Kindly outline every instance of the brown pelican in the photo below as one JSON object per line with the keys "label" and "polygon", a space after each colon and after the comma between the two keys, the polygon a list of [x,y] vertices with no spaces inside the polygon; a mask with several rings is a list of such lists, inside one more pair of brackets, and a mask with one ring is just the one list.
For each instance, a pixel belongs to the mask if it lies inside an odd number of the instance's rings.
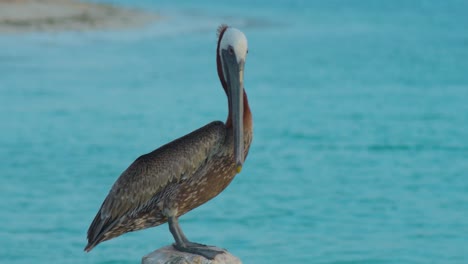
{"label": "brown pelican", "polygon": [[218,76],[228,98],[229,111],[226,123],[215,121],[136,159],[120,176],[111,189],[90,226],[87,235],[88,243],[84,250],[89,251],[102,242],[129,232],[157,226],[167,222],[175,241],[173,245],[177,250],[201,255],[211,259],[221,252],[213,250],[204,245],[192,242],[187,239],[178,223],[178,217],[203,204],[216,196],[225,189],[242,168],[252,140],[252,117],[243,83],[244,78],[244,66],[248,50],[246,37],[240,30],[222,24],[218,29],[218,39],[216,57]]}

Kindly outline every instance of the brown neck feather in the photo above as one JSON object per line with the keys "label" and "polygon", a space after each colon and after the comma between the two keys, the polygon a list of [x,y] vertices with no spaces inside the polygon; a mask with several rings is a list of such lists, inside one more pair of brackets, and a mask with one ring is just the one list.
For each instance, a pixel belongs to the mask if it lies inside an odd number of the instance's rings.
{"label": "brown neck feather", "polygon": [[226,95],[228,95],[227,90],[227,84],[223,74],[220,55],[220,43],[223,36],[228,26],[224,24],[220,25],[217,32],[218,36],[218,40],[216,52],[216,56],[217,70],[218,76],[223,87],[226,93]]}
{"label": "brown neck feather", "polygon": [[[250,108],[248,101],[247,95],[244,88],[244,92],[243,101],[244,109],[243,116],[244,130],[248,130],[251,129],[252,123],[252,116]],[[226,123],[226,127],[228,128],[232,128],[232,116],[231,109],[229,109],[229,111]]]}

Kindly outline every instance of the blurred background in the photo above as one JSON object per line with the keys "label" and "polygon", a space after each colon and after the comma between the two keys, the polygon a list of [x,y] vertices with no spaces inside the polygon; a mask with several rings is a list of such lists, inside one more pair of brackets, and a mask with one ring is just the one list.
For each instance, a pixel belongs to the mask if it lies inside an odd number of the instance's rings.
{"label": "blurred background", "polygon": [[[216,30],[219,24],[227,23],[244,31],[249,41],[249,53],[245,73],[245,84],[254,118],[254,140],[243,170],[226,190],[213,200],[182,217],[180,221],[188,237],[194,241],[224,247],[247,263],[325,263],[329,264],[438,263],[468,263],[468,38],[468,1],[375,1],[367,0],[335,1],[295,0],[225,1],[203,0],[190,2],[117,0],[100,2],[99,6],[115,10],[90,22],[88,14],[62,28],[61,20],[25,18],[19,22],[14,18],[28,13],[22,9],[5,9],[25,1],[1,1],[0,29],[0,259],[3,263],[139,263],[142,256],[174,241],[166,225],[125,235],[99,245],[89,255],[83,252],[88,227],[113,183],[135,158],[214,120],[226,120],[227,100],[217,77],[215,62]],[[44,12],[46,18],[51,7],[61,1],[55,0]],[[98,9],[90,3],[85,12]],[[53,15],[67,13],[58,7]]]}

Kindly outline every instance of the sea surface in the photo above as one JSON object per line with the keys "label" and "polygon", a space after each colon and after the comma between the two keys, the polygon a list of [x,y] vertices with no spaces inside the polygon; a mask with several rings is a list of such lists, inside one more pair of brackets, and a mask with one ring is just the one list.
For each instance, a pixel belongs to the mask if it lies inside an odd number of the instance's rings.
{"label": "sea surface", "polygon": [[203,0],[190,2],[117,0],[111,4],[157,11],[164,19],[142,28],[120,31],[109,31],[17,34],[0,36],[0,263],[139,263],[142,256],[174,241],[166,225],[127,234],[101,244],[88,254],[83,252],[88,227],[115,180],[137,157],[214,120],[226,120],[227,102],[215,72],[216,27],[224,22],[243,30],[250,43],[245,72],[245,85],[254,119],[254,140],[243,170],[225,191],[213,200],[181,217],[181,225],[190,240],[226,248],[247,263],[388,264],[468,263],[468,1],[375,1],[371,0],[331,1],[284,0],[236,1]]}

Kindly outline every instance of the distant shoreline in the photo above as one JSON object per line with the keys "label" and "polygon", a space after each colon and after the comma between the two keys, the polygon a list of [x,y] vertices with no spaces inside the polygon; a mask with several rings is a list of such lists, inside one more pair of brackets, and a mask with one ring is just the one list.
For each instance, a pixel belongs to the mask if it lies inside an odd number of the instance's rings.
{"label": "distant shoreline", "polygon": [[46,32],[73,31],[103,30],[110,29],[123,29],[143,26],[153,21],[160,19],[159,15],[153,13],[106,4],[85,2],[74,0],[0,0],[0,33]]}

